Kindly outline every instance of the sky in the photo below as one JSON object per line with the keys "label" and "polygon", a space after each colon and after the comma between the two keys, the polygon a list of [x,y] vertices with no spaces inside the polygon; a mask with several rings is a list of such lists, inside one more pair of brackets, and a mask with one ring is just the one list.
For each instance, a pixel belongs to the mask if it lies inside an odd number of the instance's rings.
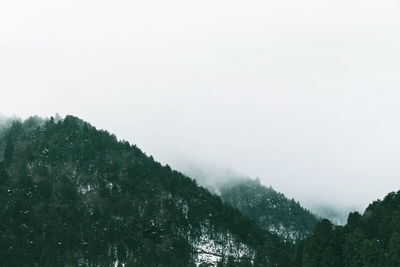
{"label": "sky", "polygon": [[261,179],[262,183],[295,198],[308,207],[324,205],[362,210],[372,201],[400,188],[400,49],[400,3],[396,1],[327,0],[282,1],[248,0],[88,1],[28,1],[17,0],[0,2],[0,113],[7,116],[27,117],[33,115],[48,117],[57,113],[75,115],[138,146],[161,162],[183,171],[199,168],[210,170],[210,177],[218,178],[219,169]]}

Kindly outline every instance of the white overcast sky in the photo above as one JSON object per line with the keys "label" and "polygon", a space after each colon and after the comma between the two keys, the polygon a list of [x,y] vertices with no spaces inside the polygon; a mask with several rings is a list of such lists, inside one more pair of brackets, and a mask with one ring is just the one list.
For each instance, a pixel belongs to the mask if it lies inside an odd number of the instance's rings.
{"label": "white overcast sky", "polygon": [[242,174],[260,178],[265,183],[304,203],[317,202],[362,208],[368,203],[400,187],[400,5],[398,1],[304,0],[247,0],[89,1],[27,1],[12,0],[0,2],[0,112],[8,116],[15,115],[25,118],[30,115],[50,116],[56,113],[76,115],[137,145],[163,163],[179,169],[191,164],[231,169]]}

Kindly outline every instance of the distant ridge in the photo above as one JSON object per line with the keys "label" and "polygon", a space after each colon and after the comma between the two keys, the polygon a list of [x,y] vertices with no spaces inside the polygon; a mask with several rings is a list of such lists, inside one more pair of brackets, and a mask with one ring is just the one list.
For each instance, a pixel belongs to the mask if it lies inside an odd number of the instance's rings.
{"label": "distant ridge", "polygon": [[304,238],[312,231],[318,219],[309,211],[301,207],[299,203],[292,199],[285,198],[285,195],[276,191],[271,187],[266,187],[260,184],[259,179],[254,179],[244,178],[240,180],[230,183],[225,183],[218,186],[218,191],[222,200],[227,203],[238,209],[258,224],[262,228],[283,237],[287,241],[295,242]]}

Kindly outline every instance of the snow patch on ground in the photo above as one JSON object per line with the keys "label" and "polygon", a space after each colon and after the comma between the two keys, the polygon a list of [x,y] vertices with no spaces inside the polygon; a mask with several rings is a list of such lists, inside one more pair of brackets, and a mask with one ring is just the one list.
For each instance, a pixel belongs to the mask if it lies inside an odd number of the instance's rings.
{"label": "snow patch on ground", "polygon": [[223,258],[226,259],[231,256],[237,259],[245,258],[253,261],[255,254],[253,250],[246,245],[236,240],[232,234],[228,233],[209,233],[209,228],[203,226],[201,232],[202,230],[202,235],[196,241],[192,242],[193,246],[197,253],[197,257],[195,262],[197,267],[202,263],[206,263],[212,266],[216,266],[219,261]]}
{"label": "snow patch on ground", "polygon": [[88,184],[86,185],[82,185],[78,187],[78,191],[82,194],[85,194],[90,191],[94,188],[92,185]]}
{"label": "snow patch on ground", "polygon": [[290,228],[292,227],[285,227],[284,225],[280,224],[276,225],[271,225],[268,227],[268,231],[272,233],[276,234],[282,237],[286,240],[294,242],[296,240],[301,238],[302,237],[300,232],[293,229]]}

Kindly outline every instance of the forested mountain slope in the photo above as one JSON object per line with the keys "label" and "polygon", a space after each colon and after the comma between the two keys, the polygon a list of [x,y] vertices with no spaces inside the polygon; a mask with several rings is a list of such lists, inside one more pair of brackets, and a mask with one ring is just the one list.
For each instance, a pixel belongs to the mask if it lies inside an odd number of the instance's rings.
{"label": "forested mountain slope", "polygon": [[125,264],[125,266],[192,266],[202,263],[219,261],[219,266],[268,266],[285,265],[290,258],[290,245],[281,241],[279,237],[263,230],[245,216],[202,187],[197,186],[195,181],[170,168],[162,165],[143,153],[140,149],[124,141],[117,141],[116,137],[105,131],[98,130],[87,123],[73,116],[68,116],[62,120],[31,118],[23,122],[15,122],[0,132],[0,266],[112,266]]}
{"label": "forested mountain slope", "polygon": [[346,266],[370,266],[393,267],[400,266],[400,192],[388,194],[384,199],[373,202],[365,211],[362,216],[357,212],[350,213],[346,226],[334,226],[327,220],[323,220],[317,224],[312,234],[303,241],[298,244],[294,266],[302,266],[306,267],[317,266]]}
{"label": "forested mountain slope", "polygon": [[248,178],[237,180],[233,183],[227,183],[219,185],[218,190],[223,201],[237,208],[264,229],[277,234],[288,241],[294,242],[304,238],[312,231],[317,222],[317,218],[307,210],[301,207],[299,203],[285,197],[283,194],[276,191],[272,188],[261,185],[258,179],[254,180]]}

